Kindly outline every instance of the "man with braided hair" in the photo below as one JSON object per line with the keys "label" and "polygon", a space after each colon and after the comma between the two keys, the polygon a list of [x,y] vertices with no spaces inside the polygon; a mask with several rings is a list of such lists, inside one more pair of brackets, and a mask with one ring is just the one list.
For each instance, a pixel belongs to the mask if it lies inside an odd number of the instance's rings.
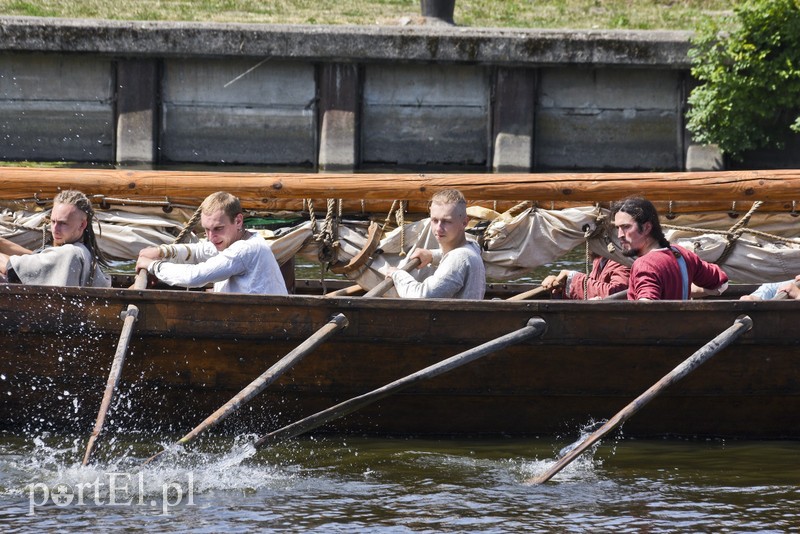
{"label": "man with braided hair", "polygon": [[52,245],[36,251],[31,251],[0,237],[0,273],[10,282],[34,285],[111,287],[111,279],[100,269],[107,266],[107,261],[97,245],[93,228],[94,212],[91,202],[84,193],[74,190],[66,190],[56,195],[50,217],[50,229],[52,236]]}
{"label": "man with braided hair", "polygon": [[238,198],[226,192],[222,191],[209,195],[200,206],[201,215],[200,222],[205,231],[207,240],[199,243],[148,247],[141,250],[136,266],[137,270],[144,269],[166,284],[188,287],[201,287],[213,283],[215,292],[287,295],[287,290],[277,262],[270,248],[261,236],[244,228],[242,209]]}

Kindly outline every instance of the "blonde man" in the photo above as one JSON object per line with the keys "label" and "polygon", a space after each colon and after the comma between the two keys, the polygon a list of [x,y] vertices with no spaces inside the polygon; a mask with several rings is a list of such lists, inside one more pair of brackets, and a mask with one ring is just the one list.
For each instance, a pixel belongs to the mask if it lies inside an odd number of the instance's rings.
{"label": "blonde man", "polygon": [[111,287],[111,278],[100,269],[108,264],[97,244],[93,228],[94,212],[91,202],[84,193],[74,190],[66,190],[56,195],[50,217],[50,229],[52,236],[52,245],[36,251],[32,251],[0,237],[0,274],[10,282],[34,285]]}
{"label": "blonde man", "polygon": [[170,285],[190,287],[202,287],[213,282],[213,292],[287,295],[287,290],[277,262],[270,248],[261,236],[244,228],[242,210],[238,198],[226,192],[218,192],[208,196],[201,205],[201,225],[205,231],[207,240],[196,244],[166,245],[145,248],[140,252],[136,268],[146,270],[160,280]]}
{"label": "blonde man", "polygon": [[408,259],[420,258],[420,268],[430,263],[438,264],[434,274],[419,282],[407,272],[400,270],[393,270],[390,274],[399,295],[404,298],[441,298],[482,299],[485,291],[485,269],[478,244],[467,239],[465,230],[468,222],[465,199],[458,190],[444,190],[435,194],[431,200],[430,213],[431,230],[440,247],[438,250],[416,249]]}

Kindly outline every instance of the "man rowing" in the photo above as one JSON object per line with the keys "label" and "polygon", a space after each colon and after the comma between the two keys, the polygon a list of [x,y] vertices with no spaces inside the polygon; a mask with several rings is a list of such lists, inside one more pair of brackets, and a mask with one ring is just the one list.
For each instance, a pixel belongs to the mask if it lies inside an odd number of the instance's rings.
{"label": "man rowing", "polygon": [[140,250],[136,270],[144,269],[168,285],[191,287],[201,287],[213,283],[213,292],[287,295],[287,290],[277,262],[270,248],[261,236],[244,228],[242,208],[238,198],[226,192],[222,191],[209,195],[200,206],[201,216],[200,222],[206,234],[206,240],[199,243],[148,247]]}
{"label": "man rowing", "polygon": [[682,247],[670,244],[665,237],[659,221],[657,210],[652,203],[642,198],[629,198],[612,205],[611,213],[624,256],[636,258],[631,269],[628,291],[628,300],[683,300],[711,295],[719,295],[728,287],[728,277],[719,266],[701,260],[696,254]]}
{"label": "man rowing", "polygon": [[90,200],[84,193],[74,190],[67,190],[59,193],[54,199],[53,207],[50,214],[50,230],[52,237],[52,245],[35,251],[30,250],[0,237],[0,278],[5,277],[8,282],[32,285],[111,287],[111,278],[103,272],[101,267],[107,267],[107,262],[97,244],[93,227],[94,211]]}
{"label": "man rowing", "polygon": [[604,298],[616,293],[622,292],[628,288],[630,268],[613,260],[595,254],[593,260],[592,269],[589,275],[578,271],[570,270],[563,270],[557,275],[548,275],[542,282],[542,287],[551,291],[554,296],[570,300],[590,300]]}
{"label": "man rowing", "polygon": [[485,269],[478,244],[467,239],[466,230],[468,219],[466,208],[466,200],[458,190],[451,189],[438,192],[431,198],[430,215],[431,230],[440,248],[435,250],[418,248],[409,257],[409,261],[415,258],[420,258],[420,268],[430,264],[436,265],[436,271],[419,283],[410,273],[393,268],[389,274],[399,295],[404,298],[440,298],[483,299],[486,279]]}

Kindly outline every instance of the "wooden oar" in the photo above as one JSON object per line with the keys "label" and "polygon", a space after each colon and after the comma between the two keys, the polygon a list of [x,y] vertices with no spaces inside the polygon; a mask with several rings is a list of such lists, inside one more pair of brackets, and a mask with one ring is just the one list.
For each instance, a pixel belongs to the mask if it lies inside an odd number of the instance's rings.
{"label": "wooden oar", "polygon": [[559,274],[558,276],[550,286],[546,287],[543,284],[538,287],[513,296],[505,299],[511,301],[525,300],[539,295],[545,292],[550,291],[564,287],[568,274],[564,272]]}
{"label": "wooden oar", "polygon": [[752,328],[752,319],[745,315],[737,318],[733,325],[718,335],[685,360],[624,408],[601,427],[561,458],[543,474],[528,480],[528,483],[539,484],[546,482],[570,463],[588,448],[617,426],[625,422],[665,389],[680,380],[713,356],[736,340],[740,336]]}
{"label": "wooden oar", "polygon": [[358,283],[353,285],[349,286],[336,290],[323,294],[324,297],[350,296],[358,293],[364,290]]}
{"label": "wooden oar", "polygon": [[512,296],[505,299],[509,301],[514,301],[525,300],[539,295],[543,293],[552,289],[553,288],[545,288],[544,286],[540,286],[535,288]]}
{"label": "wooden oar", "polygon": [[[82,464],[84,466],[88,465],[94,451],[96,442],[101,432],[121,374],[128,348],[135,324],[138,318],[138,309],[135,305],[129,304],[126,310],[121,315],[124,321],[101,404],[94,428],[89,438]],[[148,280],[147,270],[140,270],[136,276],[133,288],[139,290],[146,289]]]}
{"label": "wooden oar", "polygon": [[256,448],[298,435],[318,427],[330,421],[344,416],[416,383],[436,376],[466,364],[484,356],[533,337],[541,336],[546,330],[546,321],[537,317],[529,320],[524,327],[427,367],[365,394],[350,399],[263,436],[253,444]]}
{"label": "wooden oar", "polygon": [[[380,297],[390,289],[394,285],[393,279],[390,277],[385,279],[365,294],[364,297]],[[419,258],[414,258],[410,260],[402,267],[399,269],[407,272],[412,270],[420,264]]]}
{"label": "wooden oar", "polygon": [[[773,300],[783,300],[788,298],[788,290],[784,289],[780,289],[782,290],[777,291],[776,295],[771,299]],[[793,282],[796,287],[800,288],[800,280],[798,280],[793,281]]]}
{"label": "wooden oar", "polygon": [[602,298],[601,300],[626,300],[628,291],[629,290],[625,289],[614,293]]}
{"label": "wooden oar", "polygon": [[143,465],[148,464],[162,455],[180,445],[184,445],[194,440],[204,431],[214,426],[222,421],[256,396],[335,333],[347,327],[349,323],[345,315],[339,313],[297,347],[290,352],[242,390],[200,424],[170,447],[156,454],[145,461]]}

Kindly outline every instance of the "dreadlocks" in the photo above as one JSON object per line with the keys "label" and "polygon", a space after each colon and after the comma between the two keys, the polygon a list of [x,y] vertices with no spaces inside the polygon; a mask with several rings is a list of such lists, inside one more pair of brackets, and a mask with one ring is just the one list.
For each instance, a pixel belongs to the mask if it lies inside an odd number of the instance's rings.
{"label": "dreadlocks", "polygon": [[97,266],[108,267],[108,261],[97,244],[96,238],[93,227],[93,222],[95,213],[90,199],[82,192],[75,190],[66,190],[59,193],[54,199],[53,204],[64,204],[74,206],[85,214],[87,218],[87,222],[86,227],[83,232],[82,243],[89,251],[92,257],[91,274],[92,279]]}

